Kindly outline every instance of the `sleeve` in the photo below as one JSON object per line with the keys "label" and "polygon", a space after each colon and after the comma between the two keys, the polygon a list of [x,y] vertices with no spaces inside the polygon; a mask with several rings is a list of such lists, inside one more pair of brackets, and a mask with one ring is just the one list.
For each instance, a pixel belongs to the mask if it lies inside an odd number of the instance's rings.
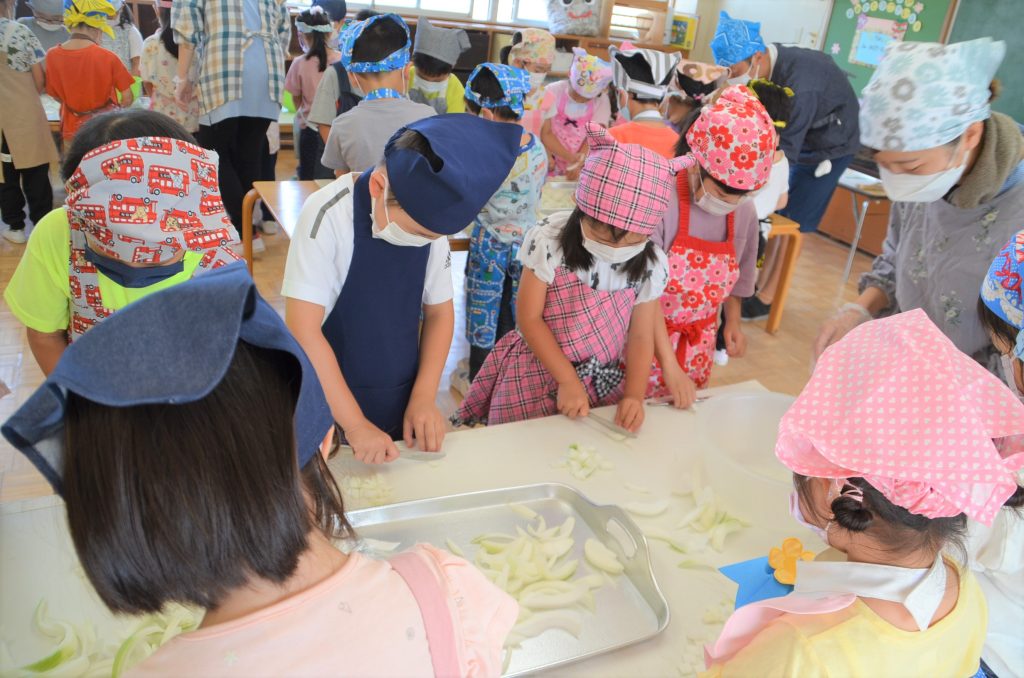
{"label": "sleeve", "polygon": [[70,318],[70,288],[68,280],[68,265],[70,253],[69,229],[65,212],[61,207],[50,212],[38,223],[30,236],[23,255],[4,293],[4,298],[14,315],[28,328],[46,333],[68,329]]}
{"label": "sleeve", "polygon": [[300,70],[302,63],[305,59],[303,55],[293,60],[288,68],[284,82],[284,89],[289,92],[297,103],[301,98],[301,85]]}
{"label": "sleeve", "polygon": [[817,93],[813,91],[802,91],[794,86],[795,95],[793,99],[791,116],[786,125],[781,131],[779,146],[790,162],[797,162],[803,145],[804,139],[814,119],[817,108]]}
{"label": "sleeve", "polygon": [[[518,259],[525,267],[530,269],[540,280],[549,285],[553,282],[555,275],[555,268],[562,257],[556,255],[549,231],[553,228],[546,219],[533,228],[528,230],[524,237],[523,243],[519,250]],[[568,217],[568,212],[563,214]]]}
{"label": "sleeve", "polygon": [[143,49],[143,38],[141,33],[137,27],[133,24],[129,26],[128,38],[129,44],[129,58],[141,57]]}
{"label": "sleeve", "polygon": [[557,114],[557,103],[558,99],[566,85],[562,85],[567,81],[559,81],[545,86],[544,93],[542,98],[540,107],[543,112],[543,120],[553,119]]}
{"label": "sleeve", "polygon": [[29,72],[34,65],[43,61],[45,57],[45,53],[39,40],[33,32],[28,27],[18,23],[13,30],[15,36],[11,41],[8,57],[11,68],[19,72]]}
{"label": "sleeve", "polygon": [[777,620],[771,623],[758,633],[750,643],[726,662],[712,665],[707,672],[700,674],[701,678],[746,678],[753,675],[762,678],[789,678],[795,676],[827,676],[832,675],[803,634],[786,622]]}
{"label": "sleeve", "polygon": [[655,248],[656,260],[650,264],[648,270],[649,274],[643,282],[638,290],[636,303],[638,304],[659,299],[663,294],[668,282],[668,269],[667,256],[661,248]]}
{"label": "sleeve", "polygon": [[205,0],[178,0],[172,3],[171,12],[171,25],[175,33],[175,41],[179,44],[190,44],[196,47],[205,40]]}
{"label": "sleeve", "polygon": [[342,140],[344,136],[344,114],[332,123],[321,161],[324,166],[337,171],[344,172],[352,171],[345,160],[343,144]]}
{"label": "sleeve", "polygon": [[[301,210],[289,247],[282,288],[282,296],[321,305],[328,314],[334,306],[345,280],[348,266],[341,263],[345,260],[342,237],[328,211],[322,208],[334,193],[308,199]],[[346,259],[350,260],[351,252]]]}
{"label": "sleeve", "polygon": [[447,237],[443,236],[431,244],[425,277],[422,301],[423,305],[434,305],[444,303],[452,300],[454,295],[451,271],[451,252]]}
{"label": "sleeve", "polygon": [[465,90],[460,80],[453,74],[450,73],[446,93],[447,113],[463,113],[466,111],[465,106]]}
{"label": "sleeve", "polygon": [[679,204],[678,200],[670,200],[664,216],[662,222],[656,225],[655,229],[651,236],[651,240],[666,253],[671,247],[677,234],[679,225]]}
{"label": "sleeve", "polygon": [[859,294],[869,287],[874,287],[883,291],[890,301],[890,307],[884,310],[883,315],[890,312],[896,307],[896,258],[899,247],[903,216],[902,212],[905,205],[898,203],[892,203],[890,211],[890,216],[886,237],[883,243],[882,253],[873,261],[871,271],[864,273],[860,278],[858,286]]}
{"label": "sleeve", "polygon": [[333,66],[328,66],[324,73],[316,90],[307,118],[307,122],[320,125],[330,125],[337,116],[337,100],[340,94],[337,72]]}
{"label": "sleeve", "polygon": [[739,278],[731,292],[732,296],[745,298],[754,295],[758,273],[757,268],[759,233],[759,224],[753,203],[747,202],[737,211],[736,220],[736,231],[743,234],[742,250],[736,251],[739,267]]}
{"label": "sleeve", "polygon": [[520,609],[516,601],[492,583],[472,564],[447,552],[425,544],[416,546],[440,572],[451,611],[456,639],[459,644],[460,675],[473,678],[481,676],[495,676],[501,674],[505,640],[515,623]]}
{"label": "sleeve", "polygon": [[123,91],[129,89],[134,83],[134,78],[121,61],[122,60],[110,51],[109,56],[112,80],[117,91]]}

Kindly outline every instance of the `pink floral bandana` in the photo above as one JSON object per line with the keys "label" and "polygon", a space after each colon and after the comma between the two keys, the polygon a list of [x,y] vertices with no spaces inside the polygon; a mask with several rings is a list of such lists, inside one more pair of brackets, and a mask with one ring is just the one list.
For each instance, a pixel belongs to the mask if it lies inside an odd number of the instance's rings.
{"label": "pink floral bandana", "polygon": [[752,191],[764,186],[769,177],[777,144],[776,130],[764,107],[746,86],[736,85],[725,88],[713,103],[705,107],[686,135],[691,151],[702,168],[716,180],[731,188]]}
{"label": "pink floral bandana", "polygon": [[573,47],[574,56],[570,67],[569,84],[577,94],[588,99],[593,99],[605,92],[612,81],[613,71],[611,64],[587,53],[586,51],[578,47]]}

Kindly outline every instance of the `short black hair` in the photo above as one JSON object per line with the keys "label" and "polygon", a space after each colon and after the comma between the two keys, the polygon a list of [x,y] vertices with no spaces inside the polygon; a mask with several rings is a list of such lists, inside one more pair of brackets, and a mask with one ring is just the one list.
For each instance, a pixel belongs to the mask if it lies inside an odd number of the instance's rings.
{"label": "short black hair", "polygon": [[511,44],[502,47],[499,52],[499,62],[504,65],[509,65],[509,56],[512,48]]}
{"label": "short black hair", "polygon": [[[501,100],[505,95],[500,83],[494,73],[487,68],[479,70],[472,80],[466,83],[466,89],[471,91],[484,101]],[[501,120],[516,121],[520,120],[520,115],[508,106],[499,106],[490,110]],[[481,106],[466,98],[466,109],[474,114],[479,114]]]}
{"label": "short black hair", "polygon": [[388,18],[376,21],[362,32],[353,45],[351,61],[355,63],[370,62],[377,62],[382,60],[399,50],[404,48],[409,39],[405,29],[394,20]]}
{"label": "short black hair", "polygon": [[[576,207],[566,222],[559,236],[559,244],[562,250],[565,265],[574,272],[590,270],[594,263],[594,257],[584,246],[584,239],[582,231],[582,220],[588,217],[592,228],[606,231],[612,240],[618,243],[629,231],[606,224],[585,214],[580,208]],[[641,283],[648,275],[649,264],[657,260],[655,244],[649,239],[644,250],[623,264],[617,264],[626,275],[628,283],[632,285]]]}
{"label": "short black hair", "polygon": [[677,70],[675,72],[676,82],[680,89],[692,100],[701,103],[711,94],[717,89],[715,83],[704,83],[693,78],[681,71]]}
{"label": "short black hair", "polygon": [[[675,147],[675,157],[686,155],[692,151],[685,136],[701,113],[701,108],[696,108],[681,121],[680,126],[680,134]],[[740,196],[748,194],[750,190],[739,189],[731,187],[719,181],[713,177],[698,164],[697,168],[701,175],[701,180],[714,182],[717,187],[727,194]]]}
{"label": "short black hair", "polygon": [[[642,54],[638,53],[631,56],[627,56],[621,53],[615,53],[615,59],[631,79],[646,83],[652,85],[662,84],[660,83],[655,83],[652,68],[646,59]],[[628,92],[629,96],[635,101],[639,103],[654,104],[660,103],[660,99]]]}
{"label": "short black hair", "polygon": [[358,11],[354,17],[355,21],[363,21],[374,16],[377,16],[381,13],[370,9],[363,9]]}
{"label": "short black hair", "polygon": [[435,57],[422,53],[414,52],[412,58],[417,74],[432,78],[450,75],[454,66]]}
{"label": "short black hair", "polygon": [[758,79],[750,82],[749,86],[763,106],[773,122],[787,124],[791,116],[793,105],[793,92],[768,80]]}
{"label": "short black hair", "polygon": [[189,403],[109,407],[69,392],[67,401],[64,495],[70,532],[85,573],[108,609],[131,614],[159,612],[170,601],[215,610],[230,592],[257,577],[281,585],[295,573],[299,558],[309,547],[308,534],[317,529],[330,539],[351,536],[338,488],[318,452],[301,472],[297,462],[293,421],[302,375],[301,367],[293,355],[239,341],[232,362],[220,383],[205,398]]}
{"label": "short black hair", "polygon": [[344,20],[347,13],[347,5],[345,0],[313,0],[312,6],[318,6],[323,8],[328,15],[331,22],[338,22]]}
{"label": "short black hair", "polygon": [[[385,156],[388,151],[401,150],[412,150],[425,158],[435,172],[439,172],[445,163],[433,150],[427,138],[416,130],[406,129],[391,144],[390,149],[386,149]],[[397,199],[393,192],[390,187],[386,200],[397,203]],[[381,160],[380,167],[386,167],[386,157]]]}
{"label": "short black hair", "polygon": [[76,133],[68,147],[61,165],[62,178],[67,181],[81,162],[82,158],[91,151],[112,141],[149,136],[172,138],[198,145],[194,137],[180,124],[164,114],[146,109],[129,108],[116,110],[98,115],[85,122]]}

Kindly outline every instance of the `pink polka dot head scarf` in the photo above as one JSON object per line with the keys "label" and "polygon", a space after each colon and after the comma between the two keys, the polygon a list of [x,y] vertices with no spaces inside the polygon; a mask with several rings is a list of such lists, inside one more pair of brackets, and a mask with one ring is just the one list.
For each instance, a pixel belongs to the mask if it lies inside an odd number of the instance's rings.
{"label": "pink polka dot head scarf", "polygon": [[792,471],[811,477],[834,478],[862,477],[894,504],[928,518],[951,517],[963,513],[988,526],[1016,488],[1016,473],[1024,464],[1024,448],[1019,443],[1024,432],[1024,405],[993,375],[961,351],[919,309],[861,325],[824,353],[805,389],[780,422],[776,456]]}
{"label": "pink polka dot head scarf", "polygon": [[725,88],[713,103],[705,107],[687,132],[686,139],[699,165],[718,182],[735,189],[757,190],[767,182],[773,162],[774,153],[777,147],[777,136],[773,122],[763,106],[746,86],[735,85]]}
{"label": "pink polka dot head scarf", "polygon": [[675,190],[675,174],[695,163],[691,156],[685,156],[668,160],[656,153],[636,144],[620,144],[599,125],[587,122],[587,135],[590,151],[581,172],[575,195],[577,205],[585,214],[608,225],[648,236],[662,220]]}

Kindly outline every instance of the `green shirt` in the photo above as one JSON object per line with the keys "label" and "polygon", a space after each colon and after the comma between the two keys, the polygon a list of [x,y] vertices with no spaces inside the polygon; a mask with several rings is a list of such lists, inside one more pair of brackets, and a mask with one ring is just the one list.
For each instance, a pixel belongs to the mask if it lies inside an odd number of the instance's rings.
{"label": "green shirt", "polygon": [[[36,224],[20,261],[4,293],[4,298],[14,314],[26,327],[42,333],[50,333],[67,330],[70,325],[72,302],[69,280],[70,228],[65,210],[62,206],[50,212]],[[141,288],[124,288],[98,272],[99,288],[103,305],[112,310],[117,310],[152,293],[188,280],[192,277],[202,257],[202,253],[187,250],[184,257],[183,270],[179,273],[152,285]]]}

